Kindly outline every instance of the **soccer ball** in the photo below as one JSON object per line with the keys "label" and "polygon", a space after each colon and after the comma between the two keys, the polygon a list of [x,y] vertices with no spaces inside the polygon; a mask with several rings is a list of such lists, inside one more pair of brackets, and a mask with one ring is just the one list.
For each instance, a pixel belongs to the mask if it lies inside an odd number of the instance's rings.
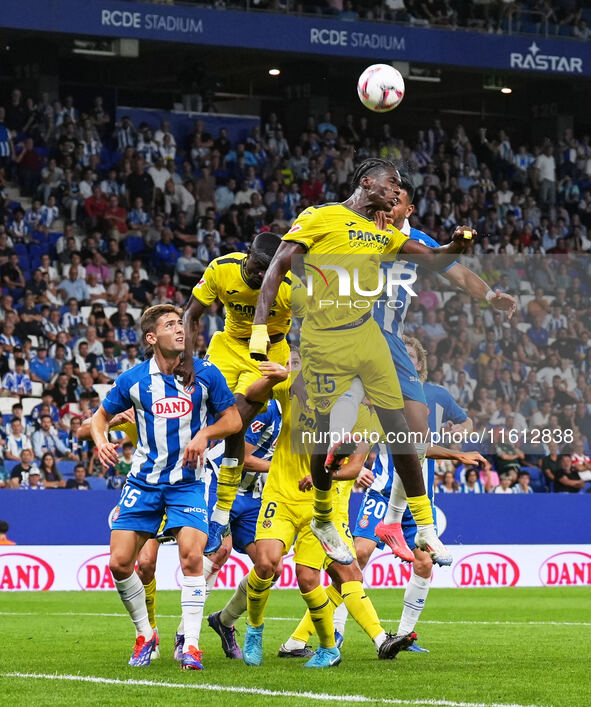
{"label": "soccer ball", "polygon": [[387,64],[374,64],[365,69],[359,78],[357,86],[358,95],[364,106],[375,112],[386,112],[392,110],[398,106],[404,97],[405,87],[403,78],[399,71]]}

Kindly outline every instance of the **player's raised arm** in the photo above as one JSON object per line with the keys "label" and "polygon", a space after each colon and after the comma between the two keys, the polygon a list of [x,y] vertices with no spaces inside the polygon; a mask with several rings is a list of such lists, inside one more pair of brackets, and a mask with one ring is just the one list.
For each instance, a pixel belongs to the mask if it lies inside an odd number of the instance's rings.
{"label": "player's raised arm", "polygon": [[280,244],[267,270],[261,286],[254,318],[249,346],[250,354],[253,359],[263,361],[267,359],[267,350],[269,343],[269,338],[266,324],[271,307],[277,296],[281,284],[286,274],[291,269],[291,262],[294,255],[306,253],[304,246],[298,243],[285,241]]}
{"label": "player's raised arm", "polygon": [[206,310],[206,306],[192,294],[188,304],[183,314],[183,324],[185,332],[185,343],[183,361],[179,371],[183,378],[183,383],[186,387],[192,384],[195,376],[193,361],[193,354],[195,347],[198,334],[198,323],[200,318]]}
{"label": "player's raised arm", "polygon": [[273,387],[286,380],[289,374],[288,369],[278,363],[267,361],[262,361],[259,366],[262,376],[261,378],[251,384],[246,391],[246,398],[253,402],[263,403],[267,401],[271,395]]}
{"label": "player's raised arm", "polygon": [[108,413],[102,404],[94,414],[90,423],[90,432],[97,449],[99,459],[104,467],[115,465],[119,462],[119,457],[117,451],[118,445],[112,443],[108,441],[107,434],[109,427],[109,423],[113,416]]}
{"label": "player's raised arm", "polygon": [[268,473],[270,466],[270,460],[258,457],[252,453],[258,448],[249,442],[245,442],[245,449],[244,470],[253,473]]}
{"label": "player's raised arm", "polygon": [[456,263],[443,274],[448,280],[462,289],[473,298],[480,301],[485,301],[496,309],[509,312],[507,313],[510,319],[516,310],[517,303],[514,297],[498,289],[492,290],[478,275],[459,263]]}
{"label": "player's raised arm", "polygon": [[[476,236],[476,231],[468,226],[458,226],[453,233],[451,243],[444,246],[435,247],[431,247],[411,239],[406,240],[402,246],[399,252],[404,255],[404,259],[409,261],[418,263],[435,272],[440,272],[449,267],[451,263],[451,256],[463,253],[468,246],[472,245]],[[431,257],[425,258],[426,254]]]}
{"label": "player's raised arm", "polygon": [[[135,425],[135,417],[133,408],[131,408],[123,413],[119,413],[111,417],[108,423],[108,429],[122,425],[127,422]],[[91,425],[92,418],[83,421],[80,427],[75,434],[79,440],[88,441],[92,440]]]}

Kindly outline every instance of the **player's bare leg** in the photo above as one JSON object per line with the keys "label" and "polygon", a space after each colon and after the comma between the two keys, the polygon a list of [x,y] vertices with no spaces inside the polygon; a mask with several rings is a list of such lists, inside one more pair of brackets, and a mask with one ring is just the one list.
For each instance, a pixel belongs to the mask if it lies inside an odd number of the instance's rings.
{"label": "player's bare leg", "polygon": [[236,394],[236,403],[242,422],[242,429],[237,433],[226,438],[225,443],[225,455],[218,473],[217,500],[212,512],[209,529],[209,537],[205,550],[205,554],[210,554],[218,550],[222,543],[223,537],[228,531],[230,512],[235,499],[242,475],[245,453],[245,435],[250,425],[262,407],[261,403],[250,402],[241,394]]}
{"label": "player's bare leg", "polygon": [[134,568],[136,559],[141,549],[150,536],[146,533],[142,533],[126,530],[111,530],[110,557],[109,565],[117,591],[134,624],[136,631],[136,641],[129,665],[136,667],[149,665],[155,642],[153,631],[148,618],[148,613],[145,600],[145,591],[141,580]]}
{"label": "player's bare leg", "polygon": [[[321,442],[316,445],[315,452],[311,455],[310,464],[310,469],[314,487],[314,517],[310,526],[311,530],[321,544],[326,554],[333,560],[342,564],[350,564],[354,559],[350,550],[340,535],[334,523],[333,501],[331,488],[332,484],[332,475],[326,471],[325,465],[327,450],[326,445]],[[325,433],[329,432],[329,416],[316,414],[319,437],[323,439]]]}
{"label": "player's bare leg", "polygon": [[[383,408],[375,407],[383,429],[388,433],[396,435],[397,442],[390,444],[390,451],[396,471],[393,486],[394,491],[397,475],[404,489],[409,509],[417,525],[416,545],[429,552],[433,562],[442,565],[449,565],[452,561],[451,554],[439,539],[435,529],[431,503],[426,493],[426,486],[422,469],[403,410],[391,410]],[[385,523],[380,529],[380,536],[388,530],[392,530],[392,524]],[[398,485],[398,493],[401,493]]]}
{"label": "player's bare leg", "polygon": [[176,534],[179,552],[179,557],[183,578],[181,593],[181,604],[184,627],[184,642],[181,669],[203,670],[202,659],[202,653],[199,649],[199,642],[203,612],[206,595],[206,584],[203,575],[203,553],[208,536],[200,530],[190,527],[182,527]]}
{"label": "player's bare leg", "polygon": [[155,574],[157,557],[160,544],[156,539],[150,538],[140,551],[137,560],[138,567],[137,572],[144,586],[149,622],[155,634],[156,642],[151,658],[152,660],[160,658],[159,639],[156,618],[156,581]]}

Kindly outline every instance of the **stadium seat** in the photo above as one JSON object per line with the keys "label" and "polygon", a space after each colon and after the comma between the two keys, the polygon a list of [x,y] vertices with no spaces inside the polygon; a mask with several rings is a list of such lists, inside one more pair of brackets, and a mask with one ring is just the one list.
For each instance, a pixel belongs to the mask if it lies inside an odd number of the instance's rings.
{"label": "stadium seat", "polygon": [[87,480],[92,490],[97,490],[101,491],[103,490],[107,490],[106,480],[104,477],[88,476]]}
{"label": "stadium seat", "polygon": [[42,398],[38,397],[27,397],[22,399],[23,411],[24,416],[29,416],[34,407],[42,403]]}
{"label": "stadium seat", "polygon": [[38,397],[42,396],[44,387],[43,383],[34,381],[33,383],[32,381],[32,392],[33,396]]}
{"label": "stadium seat", "polygon": [[66,460],[62,460],[57,462],[58,469],[64,478],[72,478],[74,475],[74,468],[78,462]]}
{"label": "stadium seat", "polygon": [[16,397],[0,397],[0,413],[3,415],[9,415],[12,411],[12,406],[20,402],[20,399]]}
{"label": "stadium seat", "polygon": [[93,308],[89,305],[85,305],[80,308],[80,312],[83,317],[87,321],[89,316],[92,309]]}
{"label": "stadium seat", "polygon": [[527,322],[519,322],[517,325],[518,330],[524,333],[525,333],[532,327],[531,323]]}
{"label": "stadium seat", "polygon": [[5,474],[10,475],[10,474],[16,465],[17,466],[20,462],[19,460],[5,460],[4,462],[4,466]]}
{"label": "stadium seat", "polygon": [[133,236],[129,235],[131,236],[127,236],[124,242],[124,248],[127,253],[131,256],[137,255],[138,253],[142,253],[145,249],[145,244],[143,238],[140,236]]}
{"label": "stadium seat", "polygon": [[103,400],[106,396],[109,391],[112,387],[112,385],[110,384],[94,384],[93,386],[94,390],[96,390],[99,395],[100,399]]}

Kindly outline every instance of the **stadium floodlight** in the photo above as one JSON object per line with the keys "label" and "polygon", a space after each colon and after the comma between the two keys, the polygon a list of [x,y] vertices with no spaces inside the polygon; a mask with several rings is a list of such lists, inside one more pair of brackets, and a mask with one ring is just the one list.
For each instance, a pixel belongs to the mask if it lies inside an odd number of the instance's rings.
{"label": "stadium floodlight", "polygon": [[512,93],[512,89],[509,87],[505,86],[501,88],[501,93],[506,94],[508,94],[507,95]]}
{"label": "stadium floodlight", "polygon": [[268,71],[269,75],[272,76],[279,76],[281,72],[279,68],[270,68]]}

